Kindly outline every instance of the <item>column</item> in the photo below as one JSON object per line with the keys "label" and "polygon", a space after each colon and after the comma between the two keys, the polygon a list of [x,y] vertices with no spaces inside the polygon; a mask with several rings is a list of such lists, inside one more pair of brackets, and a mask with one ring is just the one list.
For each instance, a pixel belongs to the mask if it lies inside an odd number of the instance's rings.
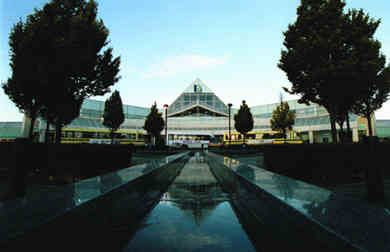
{"label": "column", "polygon": [[46,122],[45,122],[41,119],[40,118],[39,129],[39,142],[42,143],[45,141],[46,126]]}
{"label": "column", "polygon": [[309,137],[309,143],[312,143],[310,144],[314,143],[314,140],[313,131],[309,131],[308,133]]}
{"label": "column", "polygon": [[358,128],[352,128],[352,141],[354,142],[358,142],[359,140],[358,132]]}
{"label": "column", "polygon": [[29,118],[25,113],[24,115],[21,131],[22,137],[29,137],[29,131],[31,123],[31,118]]}

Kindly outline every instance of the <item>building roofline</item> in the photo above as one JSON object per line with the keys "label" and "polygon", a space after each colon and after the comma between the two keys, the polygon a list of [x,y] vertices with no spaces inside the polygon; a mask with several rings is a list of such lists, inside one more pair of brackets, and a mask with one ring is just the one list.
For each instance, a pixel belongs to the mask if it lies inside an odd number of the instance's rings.
{"label": "building roofline", "polygon": [[177,111],[173,113],[169,114],[168,112],[168,117],[176,115],[191,109],[196,107],[200,107],[212,112],[216,113],[221,115],[228,116],[228,114],[214,110],[208,107],[197,103],[198,104],[194,104],[186,108],[179,111]]}

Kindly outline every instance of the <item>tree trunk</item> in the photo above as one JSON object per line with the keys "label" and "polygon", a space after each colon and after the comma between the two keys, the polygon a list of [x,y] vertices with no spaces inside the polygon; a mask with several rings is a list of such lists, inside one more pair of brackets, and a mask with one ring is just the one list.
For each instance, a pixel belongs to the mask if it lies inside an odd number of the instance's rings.
{"label": "tree trunk", "polygon": [[110,131],[111,142],[111,146],[113,144],[114,140],[114,132],[112,131]]}
{"label": "tree trunk", "polygon": [[46,126],[45,135],[45,144],[49,143],[49,138],[48,140],[49,136],[49,132],[50,124],[47,120],[46,122]]}
{"label": "tree trunk", "polygon": [[349,134],[351,131],[349,118],[349,114],[347,111],[346,116],[347,133]]}
{"label": "tree trunk", "polygon": [[62,127],[60,123],[56,123],[56,129],[55,142],[56,144],[60,144],[61,142],[61,131]]}
{"label": "tree trunk", "polygon": [[343,123],[338,125],[340,126],[340,142],[342,143],[346,142],[343,140],[345,140],[345,136],[343,128]]}
{"label": "tree trunk", "polygon": [[337,136],[336,123],[334,118],[333,115],[330,114],[331,131],[332,137],[332,141],[333,143],[337,143]]}
{"label": "tree trunk", "polygon": [[33,138],[33,133],[34,125],[36,120],[36,116],[32,116],[34,117],[31,117],[31,122],[29,130],[29,138],[32,142]]}
{"label": "tree trunk", "polygon": [[347,111],[346,116],[346,122],[347,128],[347,132],[346,136],[347,134],[348,143],[352,143],[352,132],[350,127],[349,114]]}
{"label": "tree trunk", "polygon": [[367,121],[368,124],[369,134],[370,138],[373,134],[372,133],[371,115],[369,114],[365,116],[367,117],[366,118],[368,122]]}
{"label": "tree trunk", "polygon": [[340,141],[340,143],[344,143],[345,138],[344,140],[345,134],[344,136],[344,131],[343,127],[344,121],[338,120],[336,120],[336,122],[339,126],[340,128],[340,132],[338,132],[339,137]]}
{"label": "tree trunk", "polygon": [[286,141],[286,129],[282,129],[283,137]]}

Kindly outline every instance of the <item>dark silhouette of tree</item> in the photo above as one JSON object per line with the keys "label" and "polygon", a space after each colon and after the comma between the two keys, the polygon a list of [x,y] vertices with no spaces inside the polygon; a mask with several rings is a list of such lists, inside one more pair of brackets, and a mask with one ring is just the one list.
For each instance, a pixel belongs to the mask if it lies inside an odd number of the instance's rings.
{"label": "dark silhouette of tree", "polygon": [[110,129],[111,144],[113,144],[114,134],[114,132],[118,130],[120,126],[124,121],[123,104],[120,95],[119,91],[114,91],[112,95],[105,101],[104,113],[103,116],[103,125],[108,128]]}
{"label": "dark silhouette of tree", "polygon": [[254,125],[253,117],[250,111],[250,109],[246,103],[244,99],[241,106],[239,110],[238,110],[237,114],[234,115],[234,119],[235,123],[234,126],[237,131],[241,133],[244,137],[244,144],[246,139],[246,134],[253,129],[253,123]]}
{"label": "dark silhouette of tree", "polygon": [[[349,60],[346,65],[349,75],[349,88],[341,91],[345,96],[344,102],[339,104],[344,112],[346,116],[338,118],[338,123],[340,126],[342,137],[344,134],[342,124],[345,119],[347,123],[347,132],[350,137],[351,135],[349,123],[348,112],[352,112],[366,117],[370,123],[371,115],[376,109],[380,108],[381,104],[387,100],[386,82],[385,78],[386,74],[381,72],[385,69],[386,60],[385,56],[380,53],[381,43],[373,37],[382,20],[375,20],[369,17],[362,9],[358,10],[352,9],[346,15],[346,26],[348,29],[346,45],[347,45],[347,53]],[[371,109],[366,109],[368,103],[375,104]],[[369,125],[369,133],[371,130],[371,123]],[[366,110],[363,113],[357,111]]]}
{"label": "dark silhouette of tree", "polygon": [[[372,38],[380,22],[369,18],[362,10],[358,11],[353,9],[344,14],[343,10],[345,2],[338,0],[313,0],[311,1],[302,1],[297,11],[298,16],[296,22],[288,27],[288,29],[284,34],[285,38],[284,45],[287,50],[282,50],[280,62],[277,66],[285,71],[289,80],[292,84],[291,90],[283,88],[291,94],[300,94],[299,103],[309,104],[309,102],[316,103],[326,108],[330,116],[333,142],[337,142],[336,121],[339,125],[343,136],[343,125],[346,120],[349,131],[348,113],[352,111],[352,107],[356,102],[361,103],[362,98],[368,91],[367,84],[373,82],[374,74],[367,74],[371,72],[379,73],[378,68],[376,72],[372,70],[381,60],[379,54],[380,43]],[[366,82],[365,88],[355,84]]]}
{"label": "dark silhouette of tree", "polygon": [[39,101],[39,92],[45,92],[39,84],[39,78],[34,70],[36,70],[36,65],[32,64],[32,59],[30,49],[32,45],[32,41],[29,36],[31,32],[28,27],[29,23],[24,24],[21,20],[18,23],[14,25],[10,33],[9,39],[10,51],[10,64],[12,75],[7,82],[3,83],[2,87],[5,93],[18,108],[23,113],[31,119],[31,124],[29,130],[29,138],[32,139],[33,135],[33,130],[36,118],[37,118],[41,105]]}
{"label": "dark silhouette of tree", "polygon": [[277,107],[273,112],[272,117],[270,121],[272,130],[279,131],[283,134],[284,138],[286,138],[286,130],[292,130],[292,127],[295,123],[295,113],[292,111],[290,111],[289,106],[287,102],[283,102],[282,96],[281,95],[280,103]]}
{"label": "dark silhouette of tree", "polygon": [[39,88],[34,89],[34,94],[37,98],[37,102],[47,110],[56,128],[56,142],[60,143],[61,128],[78,116],[80,107],[84,99],[92,96],[103,95],[110,91],[110,86],[114,85],[119,79],[119,74],[120,57],[113,59],[111,47],[100,53],[101,49],[108,44],[108,30],[104,25],[102,20],[97,20],[97,3],[92,0],[87,2],[83,0],[71,1],[52,0],[39,10],[35,9],[33,14],[29,15],[19,36],[27,45],[23,51],[18,51],[18,61],[26,61],[31,67],[30,71],[17,71],[17,75],[28,75],[33,72],[31,83],[39,84]]}
{"label": "dark silhouette of tree", "polygon": [[153,140],[153,144],[155,144],[155,139],[160,136],[162,130],[164,129],[165,123],[164,119],[162,117],[162,113],[159,113],[157,108],[156,101],[152,106],[150,112],[147,117],[144,124],[144,127],[143,127],[152,138]]}
{"label": "dark silhouette of tree", "polygon": [[288,26],[288,30],[284,34],[285,38],[284,45],[287,50],[282,50],[280,62],[277,66],[286,73],[289,80],[292,84],[291,91],[284,87],[284,90],[291,94],[300,94],[301,98],[297,102],[309,105],[309,102],[316,103],[325,107],[330,115],[333,141],[337,142],[337,136],[335,123],[337,110],[336,104],[340,103],[342,97],[334,90],[344,83],[343,75],[345,59],[345,48],[342,46],[345,42],[345,17],[343,10],[345,3],[339,0],[319,0],[315,1],[302,1],[297,10],[297,19],[295,23]]}
{"label": "dark silhouette of tree", "polygon": [[378,74],[373,82],[368,83],[367,90],[353,105],[352,110],[355,114],[361,115],[367,119],[368,123],[369,136],[373,136],[372,128],[371,119],[373,112],[382,107],[383,103],[387,101],[389,97],[390,87],[390,68],[388,67],[382,69]]}
{"label": "dark silhouette of tree", "polygon": [[369,136],[372,136],[371,116],[373,112],[381,107],[383,103],[387,101],[390,90],[390,67],[386,66],[386,59],[384,55],[380,53],[381,43],[377,40],[373,38],[375,32],[380,24],[381,20],[376,20],[372,19],[362,10],[352,10],[348,12],[348,24],[351,30],[350,39],[353,43],[352,57],[356,65],[354,73],[355,96],[352,105],[351,111],[366,118],[368,122]]}

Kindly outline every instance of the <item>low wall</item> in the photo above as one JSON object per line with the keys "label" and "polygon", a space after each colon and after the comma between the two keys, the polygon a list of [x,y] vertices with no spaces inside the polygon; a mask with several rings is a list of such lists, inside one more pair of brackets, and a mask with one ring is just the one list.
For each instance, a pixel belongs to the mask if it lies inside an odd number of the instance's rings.
{"label": "low wall", "polygon": [[[11,184],[24,184],[26,179],[26,175],[30,173],[40,174],[41,180],[43,181],[47,180],[49,176],[53,176],[56,181],[64,181],[69,177],[71,181],[74,178],[84,179],[97,176],[101,174],[128,167],[131,165],[132,150],[129,146],[117,145],[81,144],[54,144],[32,143],[22,140],[12,143],[0,143],[0,150],[2,157],[2,162],[0,162],[3,180],[7,175]],[[19,193],[23,195],[23,188]]]}
{"label": "low wall", "polygon": [[390,177],[390,168],[388,170],[386,157],[390,145],[383,143],[376,143],[374,146],[374,151],[370,152],[368,144],[321,144],[299,145],[280,145],[268,146],[263,150],[264,156],[264,161],[267,169],[274,172],[321,186],[331,186],[359,182],[365,178],[354,178],[358,173],[365,174],[366,169],[380,168],[384,176]]}
{"label": "low wall", "polygon": [[[85,180],[72,184],[54,188],[50,190],[39,192],[30,191],[24,199],[10,201],[0,205],[0,246],[5,245],[15,251],[19,248],[26,247],[39,249],[41,251],[48,251],[54,244],[69,251],[76,246],[78,251],[82,246],[84,249],[99,248],[109,239],[120,239],[114,231],[118,228],[124,228],[127,243],[131,237],[131,233],[137,229],[142,219],[158,202],[162,194],[180,172],[189,157],[188,153],[177,154],[160,160],[138,165]],[[49,240],[50,242],[42,242],[42,238]],[[113,243],[119,245],[120,241]]]}
{"label": "low wall", "polygon": [[[293,207],[253,182],[257,177],[270,178],[266,176],[258,175],[254,169],[235,160],[214,154],[208,152],[206,159],[212,171],[225,191],[230,193],[233,209],[254,245],[258,250],[273,251],[290,251],[294,250],[301,251],[364,251],[314,220],[307,217]],[[271,187],[275,187],[272,182],[267,180],[265,184]],[[265,173],[271,174],[265,170]]]}

